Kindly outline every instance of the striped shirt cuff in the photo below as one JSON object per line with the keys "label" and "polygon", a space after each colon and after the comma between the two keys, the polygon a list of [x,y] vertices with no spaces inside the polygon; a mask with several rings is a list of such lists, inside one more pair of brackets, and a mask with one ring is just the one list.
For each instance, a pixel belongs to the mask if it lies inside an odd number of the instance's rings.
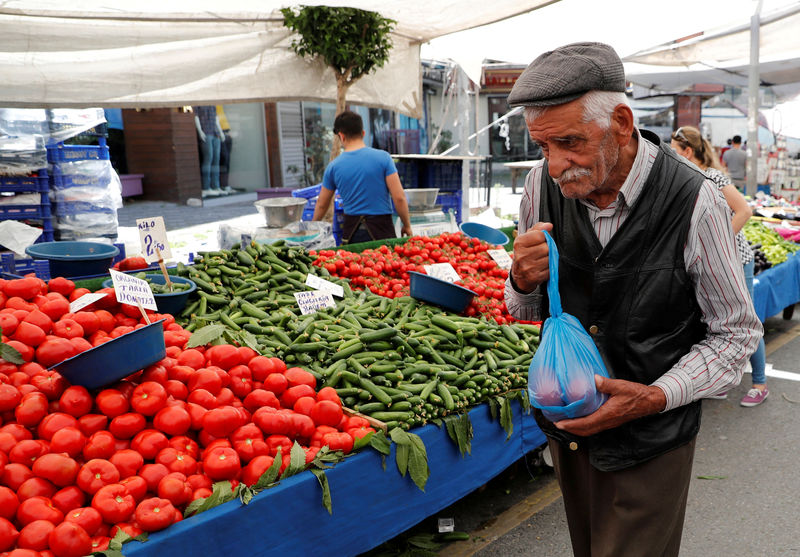
{"label": "striped shirt cuff", "polygon": [[509,275],[505,283],[504,294],[505,302],[510,315],[517,319],[525,321],[542,321],[542,313],[541,309],[543,296],[540,287],[527,294],[518,292],[513,286]]}
{"label": "striped shirt cuff", "polygon": [[694,387],[691,378],[677,368],[674,368],[669,371],[657,379],[652,385],[661,389],[665,393],[666,401],[665,412],[690,403],[694,400]]}

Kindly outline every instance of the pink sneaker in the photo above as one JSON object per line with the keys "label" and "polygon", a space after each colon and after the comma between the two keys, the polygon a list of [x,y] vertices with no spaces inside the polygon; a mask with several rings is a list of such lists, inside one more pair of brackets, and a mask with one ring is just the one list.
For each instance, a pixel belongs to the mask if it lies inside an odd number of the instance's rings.
{"label": "pink sneaker", "polygon": [[741,400],[740,404],[744,407],[751,407],[756,406],[762,403],[767,398],[769,394],[769,390],[765,387],[762,391],[756,388],[751,388],[745,396]]}

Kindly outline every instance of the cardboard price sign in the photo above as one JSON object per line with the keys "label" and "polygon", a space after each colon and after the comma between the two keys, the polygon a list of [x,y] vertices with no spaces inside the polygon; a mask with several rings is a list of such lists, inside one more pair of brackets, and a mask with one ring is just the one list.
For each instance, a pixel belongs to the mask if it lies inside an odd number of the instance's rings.
{"label": "cardboard price sign", "polygon": [[139,232],[142,252],[147,262],[152,263],[160,260],[159,252],[164,259],[171,259],[171,253],[167,238],[165,225],[163,217],[159,216],[143,219],[137,219],[137,225]]}
{"label": "cardboard price sign", "polygon": [[335,303],[332,296],[329,292],[318,290],[313,291],[295,292],[294,294],[302,314],[305,315],[318,312],[318,310],[330,307],[335,307]]}
{"label": "cardboard price sign", "polygon": [[461,278],[450,263],[435,263],[437,264],[425,265],[424,267],[427,274],[432,277],[452,283],[459,280]]}
{"label": "cardboard price sign", "polygon": [[498,265],[502,269],[506,270],[510,269],[512,264],[512,260],[509,254],[506,250],[502,249],[493,249],[491,250],[487,250],[487,252],[490,256]]}
{"label": "cardboard price sign", "polygon": [[104,293],[88,293],[70,303],[70,312],[73,313],[78,311],[100,299],[101,299],[107,295]]}
{"label": "cardboard price sign", "polygon": [[155,311],[157,311],[157,305],[152,291],[148,282],[130,275],[109,269],[112,279],[117,301],[121,303],[138,306]]}
{"label": "cardboard price sign", "polygon": [[344,296],[344,291],[342,286],[312,274],[308,274],[305,284],[319,291],[330,292],[331,294],[341,298]]}

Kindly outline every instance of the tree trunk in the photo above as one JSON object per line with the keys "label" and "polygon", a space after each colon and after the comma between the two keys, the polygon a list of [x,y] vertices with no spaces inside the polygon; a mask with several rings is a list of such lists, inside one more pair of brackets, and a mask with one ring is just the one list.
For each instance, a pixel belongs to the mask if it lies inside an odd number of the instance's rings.
{"label": "tree trunk", "polygon": [[[343,112],[346,108],[346,95],[347,91],[352,84],[352,82],[348,83],[347,78],[351,71],[348,69],[345,74],[341,74],[337,73],[336,77],[337,83],[337,97],[335,114],[337,116]],[[334,135],[329,161],[334,160],[339,154],[342,148],[338,135]]]}

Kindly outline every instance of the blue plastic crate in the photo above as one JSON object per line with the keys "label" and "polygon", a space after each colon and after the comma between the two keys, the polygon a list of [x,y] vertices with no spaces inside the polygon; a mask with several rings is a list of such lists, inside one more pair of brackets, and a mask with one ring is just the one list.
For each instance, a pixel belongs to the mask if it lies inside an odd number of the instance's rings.
{"label": "blue plastic crate", "polygon": [[461,224],[462,220],[462,194],[460,190],[459,192],[441,193],[437,196],[436,204],[441,205],[442,211],[447,214],[452,209],[455,213],[457,224]]}
{"label": "blue plastic crate", "polygon": [[53,144],[47,145],[47,159],[49,163],[54,164],[90,160],[110,160],[109,151],[104,138],[100,137],[98,146],[90,145],[65,145],[61,142]]}
{"label": "blue plastic crate", "polygon": [[0,176],[0,192],[33,192],[46,193],[48,190],[48,175],[46,169],[38,170],[38,175],[18,176]]}
{"label": "blue plastic crate", "polygon": [[417,161],[411,160],[410,161],[404,160],[400,160],[395,162],[395,163],[401,183],[404,188],[416,188],[420,187],[419,172],[419,166]]}
{"label": "blue plastic crate", "polygon": [[3,253],[0,257],[0,262],[3,272],[19,277],[29,273],[35,273],[35,275],[43,280],[50,280],[49,262],[42,260],[35,260],[31,258],[16,258],[13,253]]}
{"label": "blue plastic crate", "polygon": [[322,184],[318,184],[313,186],[293,190],[291,194],[293,197],[297,197],[304,198],[309,200],[314,199],[319,196],[321,190]]}
{"label": "blue plastic crate", "polygon": [[462,161],[457,160],[455,161],[428,161],[425,173],[426,173],[425,188],[437,188],[441,191],[453,192],[462,190]]}
{"label": "blue plastic crate", "polygon": [[0,205],[0,220],[20,220],[33,219],[37,220],[51,218],[51,207],[49,202],[33,205]]}
{"label": "blue plastic crate", "polygon": [[116,208],[100,207],[89,202],[79,201],[70,201],[68,202],[63,202],[53,203],[53,211],[57,217],[72,216],[77,214],[90,213],[101,213],[116,214]]}
{"label": "blue plastic crate", "polygon": [[57,165],[53,167],[53,171],[50,177],[50,182],[51,188],[57,190],[75,187],[80,187],[107,188],[109,184],[106,176],[101,176],[82,174],[63,174]]}

